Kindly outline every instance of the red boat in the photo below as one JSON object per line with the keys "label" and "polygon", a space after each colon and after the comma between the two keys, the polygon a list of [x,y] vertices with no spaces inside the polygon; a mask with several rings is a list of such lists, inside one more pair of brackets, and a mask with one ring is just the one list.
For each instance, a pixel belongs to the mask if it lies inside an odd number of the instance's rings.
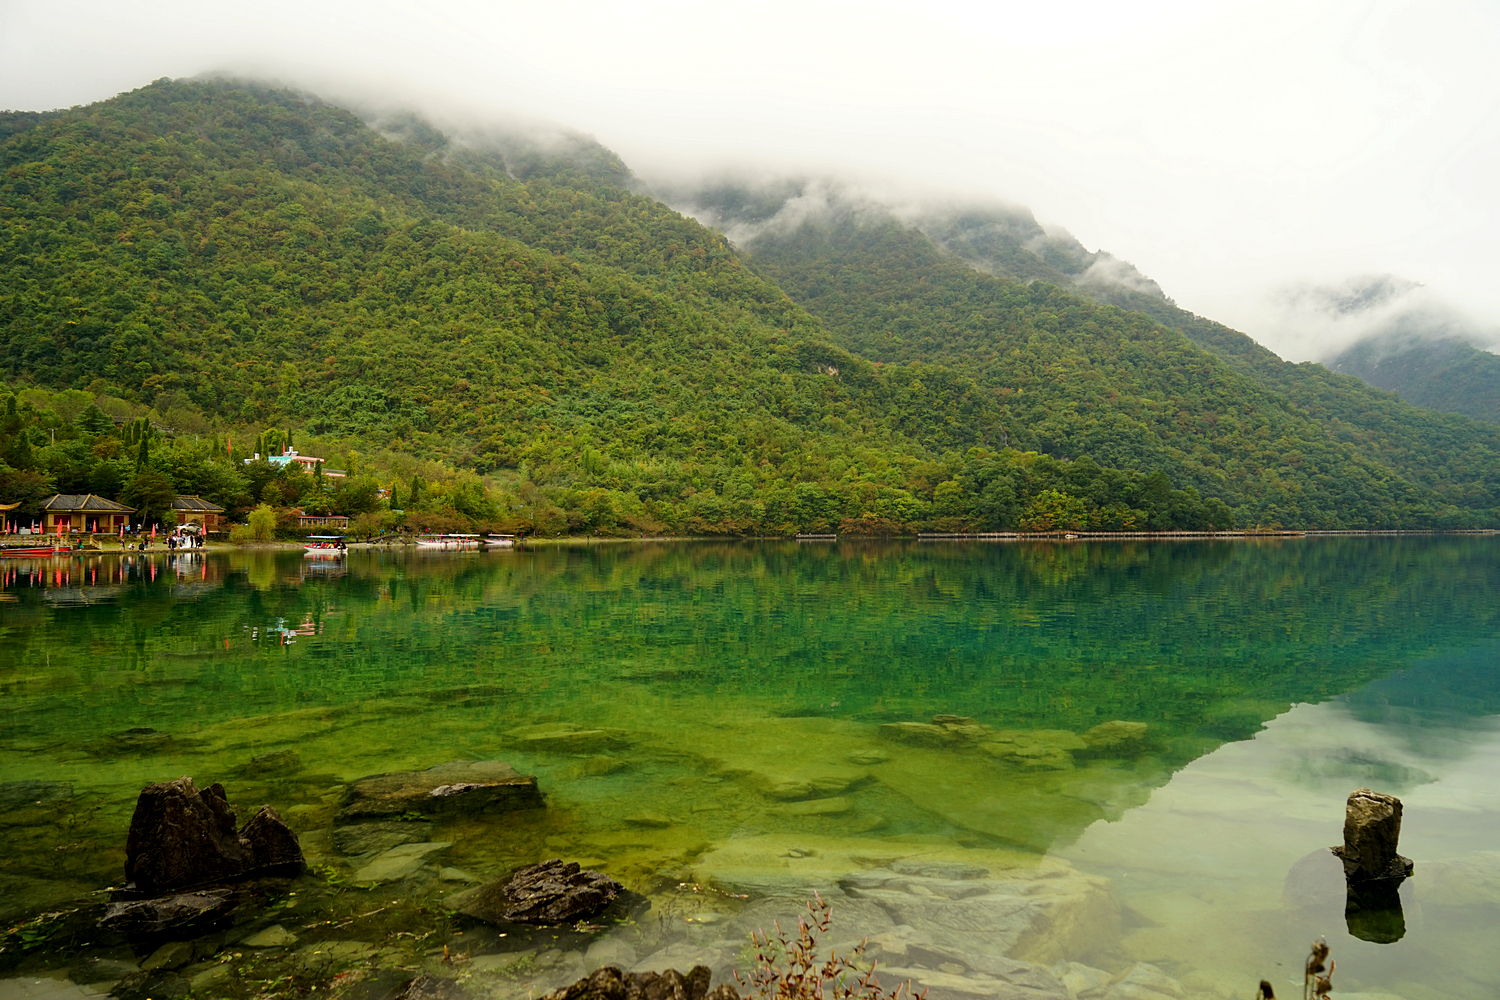
{"label": "red boat", "polygon": [[34,547],[0,547],[0,556],[27,556],[32,557],[52,555],[57,549],[52,546],[38,546]]}

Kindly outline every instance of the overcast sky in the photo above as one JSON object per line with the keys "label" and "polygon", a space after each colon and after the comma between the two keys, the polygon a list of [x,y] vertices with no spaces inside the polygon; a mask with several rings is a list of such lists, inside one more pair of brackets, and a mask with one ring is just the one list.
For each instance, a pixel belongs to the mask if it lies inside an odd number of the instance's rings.
{"label": "overcast sky", "polygon": [[91,102],[160,78],[221,71],[274,76],[330,96],[378,95],[461,119],[546,119],[595,135],[646,177],[724,169],[832,171],[924,193],[1008,200],[1135,264],[1187,308],[1237,326],[1294,360],[1317,354],[1309,338],[1341,334],[1269,304],[1280,288],[1387,271],[1415,281],[1488,327],[1500,326],[1494,233],[1500,220],[1500,4],[1489,2],[1255,2],[890,3],[805,0],[751,4],[527,2],[281,2],[0,0],[0,108],[41,109]]}

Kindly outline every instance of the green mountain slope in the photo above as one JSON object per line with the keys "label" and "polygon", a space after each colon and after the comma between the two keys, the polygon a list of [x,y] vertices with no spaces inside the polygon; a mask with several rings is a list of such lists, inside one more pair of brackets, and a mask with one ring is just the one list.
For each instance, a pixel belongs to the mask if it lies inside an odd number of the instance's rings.
{"label": "green mountain slope", "polygon": [[1014,444],[1124,467],[1159,467],[1232,505],[1242,522],[1352,527],[1493,524],[1500,501],[1500,433],[1488,425],[1420,409],[1316,364],[1286,364],[1246,336],[1180,309],[1121,261],[1089,255],[1065,238],[1046,235],[1027,216],[979,215],[898,219],[878,206],[832,206],[796,225],[779,225],[775,197],[760,200],[720,186],[680,199],[743,241],[753,264],[822,321],[839,344],[875,360],[944,363],[1001,397],[1016,416]]}
{"label": "green mountain slope", "polygon": [[[560,150],[515,140],[454,144],[419,122],[384,123],[378,132],[348,113],[292,94],[232,84],[162,81],[109,101],[60,113],[5,116],[0,154],[0,268],[4,274],[0,364],[11,379],[108,398],[193,408],[218,432],[291,423],[325,450],[397,448],[496,476],[487,502],[450,502],[448,513],[548,523],[548,530],[768,531],[986,526],[1120,526],[1227,526],[1229,511],[1140,468],[1126,473],[1002,450],[1013,419],[1004,400],[941,365],[872,365],[825,341],[820,323],[741,260],[720,235],[623,186],[629,173],[610,153],[580,139]],[[16,469],[81,492],[109,461],[126,496],[154,469],[179,489],[190,474],[143,446],[132,471],[111,431],[66,417],[55,400],[29,397],[7,410],[0,455]],[[263,470],[217,488],[235,502],[307,500],[305,483],[269,484]],[[399,489],[409,505],[425,495],[414,481]]]}
{"label": "green mountain slope", "polygon": [[1500,424],[1500,357],[1458,338],[1409,338],[1398,336],[1380,336],[1363,339],[1324,363],[1333,371],[1355,375],[1370,385],[1397,393],[1400,397],[1418,407],[1458,414]]}

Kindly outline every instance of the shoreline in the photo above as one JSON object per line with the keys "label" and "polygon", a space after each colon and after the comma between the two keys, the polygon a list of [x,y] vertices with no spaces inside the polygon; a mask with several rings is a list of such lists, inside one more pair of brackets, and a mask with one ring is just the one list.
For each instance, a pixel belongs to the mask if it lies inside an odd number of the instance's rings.
{"label": "shoreline", "polygon": [[[1309,538],[1360,537],[1417,537],[1424,536],[1491,537],[1500,535],[1498,528],[1476,528],[1468,529],[1306,529],[1134,532],[1028,532],[924,533],[893,535],[848,535],[749,536],[681,535],[531,537],[523,540],[513,549],[495,551],[517,551],[531,547],[700,542],[795,542],[799,544],[827,545],[851,542],[987,543],[1266,540],[1282,541]],[[150,554],[187,555],[201,553],[301,551],[304,543],[288,539],[244,544],[217,540],[197,549],[172,551],[159,544],[143,552],[134,548],[62,549],[45,558],[64,556],[120,556]],[[368,542],[349,542],[348,551],[396,550],[415,551],[415,544],[403,538]],[[0,549],[36,547],[34,536],[0,536]]]}

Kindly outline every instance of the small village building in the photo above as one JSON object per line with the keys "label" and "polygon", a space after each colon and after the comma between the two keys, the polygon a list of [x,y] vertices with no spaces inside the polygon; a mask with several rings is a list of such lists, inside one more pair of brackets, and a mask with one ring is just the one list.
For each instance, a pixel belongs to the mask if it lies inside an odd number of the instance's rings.
{"label": "small village building", "polygon": [[197,522],[205,532],[219,530],[220,521],[224,512],[224,508],[196,496],[177,496],[171,507],[179,525]]}
{"label": "small village building", "polygon": [[44,533],[53,533],[61,529],[66,532],[116,532],[123,526],[128,524],[135,509],[91,494],[81,495],[69,495],[57,494],[47,499],[42,506]]}
{"label": "small village building", "polygon": [[[299,454],[295,449],[288,449],[284,454],[267,456],[266,460],[274,466],[283,467],[293,464],[302,466],[304,470],[310,474],[314,473],[317,467],[325,462],[323,458]],[[347,474],[342,470],[330,469],[325,466],[322,473],[326,476],[336,478],[343,478]]]}
{"label": "small village building", "polygon": [[341,530],[347,530],[349,523],[349,516],[335,515],[322,516],[305,514],[298,517],[299,527],[310,528],[331,528]]}

